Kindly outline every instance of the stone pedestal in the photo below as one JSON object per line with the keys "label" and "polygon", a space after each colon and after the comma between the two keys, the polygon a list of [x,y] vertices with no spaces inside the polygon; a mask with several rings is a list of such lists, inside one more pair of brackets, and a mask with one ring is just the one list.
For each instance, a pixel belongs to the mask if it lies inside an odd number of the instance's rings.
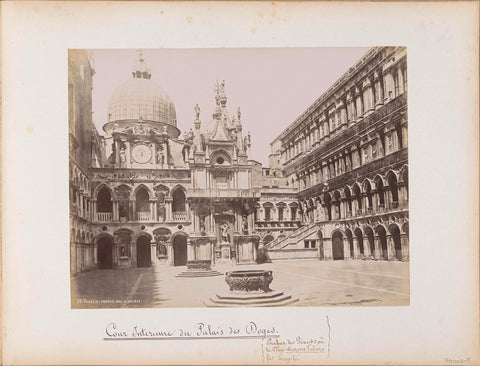
{"label": "stone pedestal", "polygon": [[208,277],[221,275],[223,273],[211,269],[211,260],[192,260],[187,262],[187,270],[180,273],[175,277]]}
{"label": "stone pedestal", "polygon": [[230,243],[226,242],[222,242],[219,247],[216,250],[217,263],[219,264],[223,264],[230,263],[232,258],[232,254],[231,247]]}
{"label": "stone pedestal", "polygon": [[131,259],[130,257],[122,256],[123,257],[119,257],[118,264],[118,268],[131,268]]}

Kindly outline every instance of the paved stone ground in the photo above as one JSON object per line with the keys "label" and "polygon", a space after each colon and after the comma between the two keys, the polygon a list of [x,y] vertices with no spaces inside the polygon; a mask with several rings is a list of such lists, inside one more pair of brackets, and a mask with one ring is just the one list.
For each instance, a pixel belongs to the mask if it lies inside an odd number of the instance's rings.
{"label": "paved stone ground", "polygon": [[[346,260],[342,261],[328,261],[292,260],[259,265],[231,266],[214,266],[216,270],[223,273],[230,270],[259,269],[272,270],[274,279],[269,288],[290,293],[301,299],[294,306],[382,306],[393,305],[397,306],[409,304],[409,263],[399,262]],[[202,300],[228,289],[223,276],[198,278],[176,278],[175,276],[187,267],[170,267],[161,265],[151,268],[104,270],[97,270],[81,274],[71,279],[72,308],[110,308],[133,307],[204,307]]]}

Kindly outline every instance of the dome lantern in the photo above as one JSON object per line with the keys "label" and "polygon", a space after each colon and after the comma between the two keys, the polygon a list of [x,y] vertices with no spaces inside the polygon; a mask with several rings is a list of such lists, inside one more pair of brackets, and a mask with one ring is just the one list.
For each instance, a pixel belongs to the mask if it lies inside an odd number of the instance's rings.
{"label": "dome lantern", "polygon": [[151,77],[151,70],[150,70],[145,63],[145,59],[142,50],[138,50],[139,54],[138,52],[137,60],[132,70],[132,74],[133,78],[137,78],[150,79]]}

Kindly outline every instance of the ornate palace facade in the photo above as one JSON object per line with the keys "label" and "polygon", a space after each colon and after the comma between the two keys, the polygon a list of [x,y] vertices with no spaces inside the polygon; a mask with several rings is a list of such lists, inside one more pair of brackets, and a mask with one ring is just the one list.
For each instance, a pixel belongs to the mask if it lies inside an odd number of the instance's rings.
{"label": "ornate palace facade", "polygon": [[401,47],[379,47],[372,49],[352,67],[272,142],[271,147],[270,165],[280,171],[286,179],[286,186],[295,188],[301,209],[304,226],[289,236],[271,241],[266,245],[272,258],[288,258],[287,251],[310,250],[310,256],[325,259],[362,258],[392,260],[408,260],[408,189],[407,82],[406,49]]}
{"label": "ornate palace facade", "polygon": [[184,265],[190,260],[209,260],[213,263],[255,263],[258,248],[264,247],[272,260],[302,258],[337,259],[351,258],[408,260],[408,209],[406,85],[406,54],[403,48],[373,48],[273,142],[269,168],[249,159],[250,135],[243,132],[241,110],[229,114],[224,82],[217,84],[214,98],[215,112],[210,120],[200,120],[200,108],[196,106],[191,129],[182,136],[177,126],[175,106],[169,95],[151,80],[151,72],[140,53],[129,80],[118,87],[110,98],[107,119],[101,136],[92,122],[91,93],[94,71],[92,59],[85,51],[71,51],[69,56],[70,215],[71,231],[70,246],[72,275],[89,269],[147,267],[153,264]]}

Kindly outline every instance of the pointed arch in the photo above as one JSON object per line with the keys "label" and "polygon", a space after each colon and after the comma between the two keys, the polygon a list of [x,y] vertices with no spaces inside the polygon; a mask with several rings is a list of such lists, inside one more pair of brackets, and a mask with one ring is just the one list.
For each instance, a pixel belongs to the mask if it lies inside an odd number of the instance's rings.
{"label": "pointed arch", "polygon": [[384,207],[385,203],[384,186],[384,184],[383,177],[377,174],[374,179],[375,185],[375,189],[377,193],[378,199],[378,206],[380,207]]}
{"label": "pointed arch", "polygon": [[408,181],[408,165],[404,164],[401,168],[398,175],[398,181],[400,182],[404,182]]}
{"label": "pointed arch", "polygon": [[184,186],[180,184],[177,184],[170,190],[171,198],[173,198],[173,195],[176,191],[181,190],[185,195],[186,197],[187,191]]}
{"label": "pointed arch", "polygon": [[369,226],[368,225],[363,228],[364,235],[367,239],[367,240],[371,258],[375,257],[375,249],[374,234],[373,229]]}
{"label": "pointed arch", "polygon": [[154,196],[153,193],[149,187],[143,183],[140,183],[134,188],[131,194],[131,199],[135,199],[135,198],[137,194],[140,190],[145,190],[148,194],[149,198]]}
{"label": "pointed arch", "polygon": [[362,198],[362,194],[360,186],[358,183],[359,182],[355,182],[352,189],[353,194],[356,205],[355,209],[356,209],[355,215],[356,214],[357,215],[362,213],[363,205]]}
{"label": "pointed arch", "polygon": [[137,187],[134,192],[135,202],[135,211],[137,214],[137,220],[142,220],[146,218],[140,213],[150,213],[150,193],[148,189],[145,185],[142,184]]}
{"label": "pointed arch", "polygon": [[340,260],[345,258],[344,252],[344,248],[343,239],[344,237],[343,233],[339,230],[335,230],[332,234],[332,252],[333,260]]}
{"label": "pointed arch", "polygon": [[387,260],[388,260],[387,237],[386,239],[387,232],[386,229],[383,224],[378,224],[375,229],[375,233],[377,234],[379,241],[380,245],[380,255],[382,259]]}
{"label": "pointed arch", "polygon": [[360,256],[363,257],[365,254],[365,250],[363,240],[363,234],[361,228],[358,227],[354,229],[354,234],[357,240],[358,245],[359,249]]}
{"label": "pointed arch", "polygon": [[363,193],[365,194],[367,199],[366,200],[367,209],[371,211],[373,207],[373,198],[372,187],[372,183],[369,179],[365,178],[362,184],[363,189]]}
{"label": "pointed arch", "polygon": [[174,221],[184,221],[187,219],[187,215],[186,210],[187,210],[186,199],[186,192],[185,188],[181,185],[177,185],[171,190],[172,200],[172,213]]}
{"label": "pointed arch", "polygon": [[102,184],[98,190],[97,191],[95,196],[97,201],[97,212],[100,213],[112,213],[113,211],[113,201],[114,197],[111,189],[106,184]]}
{"label": "pointed arch", "polygon": [[388,185],[388,189],[390,192],[391,199],[392,201],[392,205],[394,208],[399,206],[398,205],[399,198],[398,189],[398,179],[396,174],[391,170],[387,173],[386,178],[386,180]]}
{"label": "pointed arch", "polygon": [[343,194],[347,207],[347,216],[352,214],[353,209],[352,204],[352,196],[350,187],[347,185],[344,187]]}

